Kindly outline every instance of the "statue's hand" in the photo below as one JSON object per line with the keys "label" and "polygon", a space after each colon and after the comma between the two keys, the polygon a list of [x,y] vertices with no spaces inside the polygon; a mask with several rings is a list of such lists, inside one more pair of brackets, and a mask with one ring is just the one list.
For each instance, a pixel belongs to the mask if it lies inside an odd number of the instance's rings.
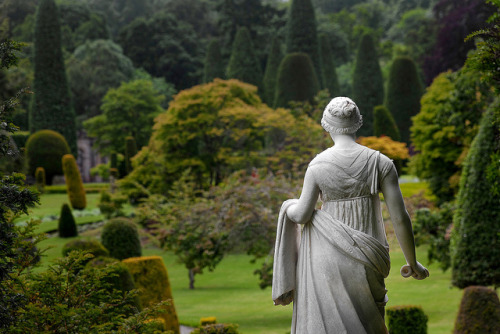
{"label": "statue's hand", "polygon": [[411,267],[412,271],[412,277],[418,280],[422,280],[428,277],[429,277],[429,272],[427,268],[426,268],[421,264],[417,261],[417,262],[416,266],[413,266]]}

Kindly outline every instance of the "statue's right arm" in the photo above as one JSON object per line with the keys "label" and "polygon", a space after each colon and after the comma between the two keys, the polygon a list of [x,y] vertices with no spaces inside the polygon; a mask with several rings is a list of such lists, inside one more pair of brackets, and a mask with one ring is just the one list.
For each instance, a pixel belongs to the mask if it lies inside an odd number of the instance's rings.
{"label": "statue's right arm", "polygon": [[302,224],[306,223],[311,217],[316,205],[318,199],[319,193],[319,187],[316,182],[313,174],[310,168],[308,168],[305,175],[304,180],[304,184],[302,190],[301,195],[297,203],[292,205],[288,208],[286,213],[288,218],[295,222],[295,223]]}
{"label": "statue's right arm", "polygon": [[407,262],[411,266],[415,279],[423,279],[429,276],[428,270],[419,263],[416,259],[415,245],[412,227],[411,220],[405,206],[398,181],[398,176],[395,168],[392,168],[385,178],[383,180],[381,184],[381,189],[390,214],[391,220],[393,224],[396,235]]}

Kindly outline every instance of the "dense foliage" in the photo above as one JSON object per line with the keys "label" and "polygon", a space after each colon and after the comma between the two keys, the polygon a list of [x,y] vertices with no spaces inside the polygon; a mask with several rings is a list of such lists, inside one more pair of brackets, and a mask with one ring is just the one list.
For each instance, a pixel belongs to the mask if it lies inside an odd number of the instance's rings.
{"label": "dense foliage", "polygon": [[59,219],[58,226],[59,237],[63,238],[74,237],[78,235],[76,223],[73,215],[71,209],[67,203],[64,203],[61,208]]}
{"label": "dense foliage", "polygon": [[92,239],[88,238],[86,239],[81,238],[67,242],[63,247],[62,251],[62,255],[66,257],[73,251],[78,251],[93,255],[94,258],[101,257],[101,256],[105,257],[109,256],[108,250],[96,239]]}
{"label": "dense foliage", "polygon": [[400,134],[394,118],[388,109],[385,106],[381,105],[377,106],[373,109],[373,131],[374,135],[379,137],[382,136],[387,136],[396,141],[400,141]]}
{"label": "dense foliage", "polygon": [[75,116],[65,70],[65,66],[61,48],[61,41],[59,20],[57,8],[54,0],[41,0],[37,9],[34,45],[34,95],[30,112],[29,123],[30,131],[33,133],[43,129],[52,129],[62,134],[66,139],[73,154],[77,155],[76,137]]}
{"label": "dense foliage", "polygon": [[427,326],[428,318],[420,306],[394,306],[387,308],[388,328],[391,334],[427,334]]}
{"label": "dense foliage", "polygon": [[87,206],[86,195],[81,176],[79,169],[74,156],[70,154],[67,154],[62,157],[62,168],[64,173],[68,196],[73,209],[82,210]]}
{"label": "dense foliage", "polygon": [[236,79],[256,86],[262,89],[262,81],[263,77],[261,67],[257,57],[254,51],[253,43],[248,29],[244,28],[240,28],[237,32],[234,41],[231,55],[226,72],[226,77],[229,79]]}
{"label": "dense foliage", "polygon": [[207,83],[211,81],[216,78],[225,79],[225,68],[221,53],[220,46],[217,40],[213,40],[209,44],[205,59],[204,66],[203,79],[203,83]]}
{"label": "dense foliage", "polygon": [[109,220],[104,226],[102,230],[101,238],[103,246],[109,251],[110,256],[121,260],[133,257],[137,257],[142,255],[142,250],[137,227],[130,219],[123,217],[118,217]]}
{"label": "dense foliage", "polygon": [[283,57],[281,50],[279,39],[275,37],[272,40],[270,50],[267,59],[263,81],[263,99],[266,104],[273,107],[274,102],[276,86],[277,83],[278,69]]}
{"label": "dense foliage", "polygon": [[319,37],[320,55],[323,71],[323,87],[328,90],[331,97],[339,96],[339,86],[335,67],[336,65],[334,59],[333,54],[328,36],[322,33]]}
{"label": "dense foliage", "polygon": [[500,302],[496,291],[487,287],[479,286],[471,286],[466,288],[465,288],[454,327],[453,334],[496,333],[500,325]]}

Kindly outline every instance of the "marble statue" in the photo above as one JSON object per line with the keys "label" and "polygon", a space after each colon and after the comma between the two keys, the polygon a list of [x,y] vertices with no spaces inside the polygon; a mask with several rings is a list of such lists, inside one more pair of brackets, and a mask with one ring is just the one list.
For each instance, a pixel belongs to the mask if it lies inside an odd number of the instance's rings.
{"label": "marble statue", "polygon": [[[396,235],[408,264],[401,268],[402,275],[420,280],[429,276],[429,271],[416,260],[414,239],[410,217],[405,208],[398,181],[398,176],[393,163],[389,158],[379,152],[355,143],[355,134],[362,124],[362,117],[356,104],[350,98],[338,97],[331,100],[324,112],[321,124],[334,141],[334,146],[317,155],[310,163],[305,174],[303,189],[300,198],[285,201],[280,210],[275,250],[272,295],[275,305],[287,305],[293,301],[293,313],[291,333],[304,334],[343,333],[356,334],[369,333],[378,334],[387,332],[384,320],[385,306],[388,300],[384,280],[388,275],[390,267],[389,250],[382,217],[379,193],[382,192],[389,211]],[[321,209],[315,210],[318,197],[322,200]]]}

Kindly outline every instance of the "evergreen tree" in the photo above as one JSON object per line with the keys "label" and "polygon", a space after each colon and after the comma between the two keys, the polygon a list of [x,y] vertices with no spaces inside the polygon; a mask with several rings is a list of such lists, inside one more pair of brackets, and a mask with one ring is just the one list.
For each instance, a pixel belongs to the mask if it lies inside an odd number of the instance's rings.
{"label": "evergreen tree", "polygon": [[384,98],[384,86],[382,74],[379,63],[373,39],[371,34],[364,34],[359,42],[354,69],[352,85],[352,98],[359,108],[362,115],[364,124],[358,132],[359,135],[366,136],[373,134],[373,108],[378,105],[382,105]]}
{"label": "evergreen tree", "polygon": [[393,116],[399,129],[402,142],[410,143],[410,127],[412,123],[411,118],[420,112],[420,100],[423,94],[423,87],[417,71],[416,65],[412,59],[408,57],[397,57],[393,62],[390,71],[387,87],[387,92],[385,104]]}
{"label": "evergreen tree", "polygon": [[30,132],[35,132],[44,129],[52,129],[62,134],[67,141],[73,154],[77,154],[76,138],[75,115],[72,104],[61,47],[61,36],[58,13],[54,0],[40,0],[36,16],[34,48],[34,95],[29,117]]}
{"label": "evergreen tree", "polygon": [[209,45],[206,56],[204,66],[204,71],[203,82],[206,83],[213,81],[213,79],[218,78],[224,79],[224,66],[221,54],[220,45],[217,40],[212,40]]}
{"label": "evergreen tree", "polygon": [[452,284],[460,288],[464,288],[471,285],[496,286],[500,285],[500,270],[499,261],[500,255],[498,227],[500,219],[500,125],[498,121],[500,117],[500,101],[498,98],[488,109],[481,120],[479,132],[475,138],[465,161],[460,183],[460,188],[457,200],[457,210],[454,217],[454,228],[451,241],[452,269]]}
{"label": "evergreen tree", "polygon": [[277,82],[274,105],[275,108],[280,107],[287,107],[290,101],[308,101],[313,104],[313,99],[319,90],[319,84],[311,61],[308,55],[304,53],[293,53],[286,56],[281,63],[278,72]]}
{"label": "evergreen tree", "polygon": [[392,115],[386,107],[382,105],[374,107],[373,114],[374,118],[373,123],[373,134],[378,137],[385,135],[389,137],[395,141],[400,141],[400,134],[398,128]]}
{"label": "evergreen tree", "polygon": [[262,87],[262,71],[254,50],[252,40],[248,29],[244,27],[239,29],[233,43],[232,52],[227,69],[227,79],[237,79],[254,85],[258,87]]}
{"label": "evergreen tree", "polygon": [[321,85],[323,81],[322,76],[323,73],[319,53],[319,49],[317,33],[317,27],[314,9],[310,0],[293,0],[290,9],[287,27],[287,34],[286,38],[287,54],[289,53],[302,52],[308,54],[314,66],[314,67],[318,81]]}
{"label": "evergreen tree", "polygon": [[279,40],[275,37],[272,41],[269,54],[267,59],[267,63],[264,75],[263,83],[264,93],[264,102],[272,107],[274,101],[276,84],[277,80],[278,70],[280,63],[283,57],[281,51]]}
{"label": "evergreen tree", "polygon": [[339,94],[339,85],[334,62],[333,54],[327,34],[321,34],[319,38],[320,51],[320,55],[321,61],[323,68],[323,87],[328,89],[331,97],[338,96]]}

